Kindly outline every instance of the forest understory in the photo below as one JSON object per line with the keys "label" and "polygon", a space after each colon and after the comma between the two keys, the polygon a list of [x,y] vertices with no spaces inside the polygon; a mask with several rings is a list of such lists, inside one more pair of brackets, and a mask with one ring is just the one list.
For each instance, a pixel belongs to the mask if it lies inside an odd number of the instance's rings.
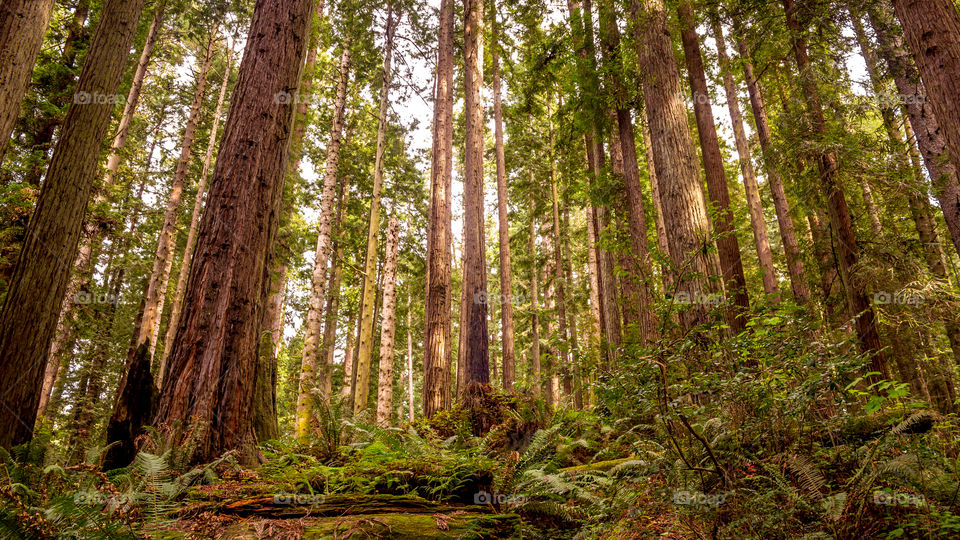
{"label": "forest understory", "polygon": [[0,28],[0,539],[265,539],[831,539],[960,538],[960,0],[385,0],[1,0]]}

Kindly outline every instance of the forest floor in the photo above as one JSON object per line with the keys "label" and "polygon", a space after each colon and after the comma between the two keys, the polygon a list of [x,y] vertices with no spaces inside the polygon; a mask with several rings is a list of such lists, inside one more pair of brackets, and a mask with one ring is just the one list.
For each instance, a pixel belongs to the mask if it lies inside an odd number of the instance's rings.
{"label": "forest floor", "polygon": [[[317,402],[313,431],[299,440],[261,441],[259,467],[240,467],[231,452],[210,464],[192,465],[190,444],[172,435],[175,430],[149,428],[133,465],[112,471],[100,471],[104,447],[90,449],[83,465],[65,465],[67,452],[55,434],[41,431],[31,444],[0,454],[0,538],[178,538],[381,539],[404,538],[646,539],[727,538],[735,539],[960,538],[960,425],[956,413],[935,411],[894,382],[864,383],[866,359],[854,349],[809,342],[809,330],[796,323],[786,327],[771,319],[768,325],[735,342],[721,342],[716,356],[695,356],[681,347],[672,355],[623,357],[623,369],[596,380],[588,409],[578,410],[565,400],[556,408],[528,395],[510,395],[483,385],[434,418],[383,428],[350,414],[347,406]],[[735,368],[707,377],[696,372],[709,358],[731,359]],[[656,362],[661,362],[674,375],[667,389]],[[752,365],[736,364],[749,355]]]}

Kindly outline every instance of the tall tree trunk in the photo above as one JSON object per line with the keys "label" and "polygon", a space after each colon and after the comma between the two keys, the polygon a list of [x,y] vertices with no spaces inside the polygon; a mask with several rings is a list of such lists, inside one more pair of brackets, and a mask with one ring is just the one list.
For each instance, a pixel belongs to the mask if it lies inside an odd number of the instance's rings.
{"label": "tall tree trunk", "polygon": [[142,323],[136,342],[137,347],[149,340],[149,355],[153,359],[156,348],[168,283],[176,248],[177,223],[184,186],[191,160],[195,136],[205,95],[208,74],[213,57],[215,40],[219,28],[214,28],[208,37],[201,61],[189,115],[182,139],[180,153],[176,166],[164,218],[158,239],[151,272],[148,282],[147,297]]}
{"label": "tall tree trunk", "polygon": [[383,174],[383,164],[386,142],[387,111],[389,104],[389,88],[392,79],[391,68],[393,41],[396,25],[394,21],[393,5],[389,3],[386,25],[386,36],[380,104],[373,183],[370,205],[370,217],[366,247],[366,255],[363,282],[363,298],[361,306],[361,321],[357,359],[356,384],[354,388],[354,413],[366,410],[369,391],[369,382],[373,348],[375,308],[376,296],[375,292],[378,246],[378,234],[380,225],[381,197]]}
{"label": "tall tree trunk", "polygon": [[[541,366],[539,320],[539,262],[537,258],[536,242],[537,232],[535,210],[536,205],[533,199],[530,208],[530,218],[528,242],[528,252],[532,258],[530,284],[530,292],[531,312],[530,316],[531,344],[530,359],[528,365],[528,384],[532,390],[533,396],[539,398],[541,394]],[[531,179],[533,174],[531,171]]]}
{"label": "tall tree trunk", "polygon": [[[75,338],[74,308],[78,305],[74,294],[88,286],[92,278],[90,265],[75,269],[73,274],[79,274],[72,277],[62,304],[62,309],[47,359],[40,403],[38,407],[38,416],[44,416],[50,403],[57,403],[60,399],[55,399],[56,387],[62,389],[64,374],[68,372],[68,366],[61,366],[64,359],[69,360]],[[144,172],[141,176],[139,188],[135,197],[138,200],[142,200],[159,137],[159,132],[163,123],[162,118],[156,126],[143,168]],[[130,235],[135,230],[141,213],[136,210],[130,218]],[[55,418],[55,413],[49,416]]]}
{"label": "tall tree trunk", "polygon": [[[670,260],[670,253],[665,223],[663,217],[663,208],[659,188],[659,183],[656,171],[649,128],[649,121],[643,109],[642,135],[644,143],[645,156],[651,191],[651,200],[654,211],[654,218],[657,243],[657,248],[662,256],[668,261]],[[673,282],[673,272],[670,265],[661,264],[661,276],[665,292],[672,290]]]}
{"label": "tall tree trunk", "polygon": [[631,271],[626,288],[630,292],[623,304],[624,325],[634,327],[631,333],[643,344],[654,338],[656,321],[652,308],[652,296],[650,292],[651,261],[647,242],[646,213],[644,208],[633,124],[629,108],[629,99],[621,74],[620,44],[621,40],[616,18],[616,9],[610,0],[603,0],[600,5],[600,24],[601,50],[605,65],[606,85],[615,102],[615,125],[611,135],[611,160],[615,168],[620,164],[620,170],[614,173],[622,177],[626,193],[626,211],[629,224],[630,253],[624,256],[633,260],[624,262]]}
{"label": "tall tree trunk", "polygon": [[[621,327],[617,281],[615,273],[612,253],[607,248],[597,245],[597,258],[599,271],[602,317],[608,362],[612,367],[617,358],[622,341]],[[597,238],[598,242],[603,237],[603,233],[610,228],[610,209],[605,206],[596,208]]]}
{"label": "tall tree trunk", "polygon": [[567,310],[565,283],[563,270],[562,247],[562,237],[560,227],[559,201],[555,167],[555,161],[553,157],[553,135],[551,129],[551,155],[550,159],[552,207],[552,239],[554,275],[554,294],[556,303],[557,339],[557,351],[554,355],[556,363],[551,371],[554,391],[558,392],[560,388],[557,377],[562,373],[565,381],[573,373],[568,349],[569,345],[569,339],[566,314]]}
{"label": "tall tree trunk", "polygon": [[395,215],[389,218],[386,234],[387,239],[384,268],[383,289],[383,301],[381,313],[381,329],[379,375],[377,413],[377,424],[384,427],[389,426],[393,403],[395,340],[396,323],[395,319],[396,303],[396,279],[399,237],[399,222]]}
{"label": "tall tree trunk", "polygon": [[570,224],[569,205],[564,207],[563,261],[564,263],[565,289],[571,292],[567,309],[569,336],[569,347],[573,370],[572,377],[564,380],[564,388],[566,393],[574,392],[575,407],[581,409],[583,405],[583,387],[584,367],[580,360],[576,316],[575,312],[576,308],[574,281],[572,275],[572,263],[570,243]]}
{"label": "tall tree trunk", "polygon": [[[696,163],[696,153],[688,129],[679,72],[673,53],[664,0],[631,0],[633,22],[637,25],[638,53],[643,64],[642,83],[651,136],[650,141],[654,158],[665,228],[668,232],[669,255],[676,275],[675,294],[695,298],[714,291],[715,286],[708,279],[713,263],[706,247],[710,242],[710,227]],[[688,330],[708,320],[708,311],[704,305],[691,303],[680,310],[680,321],[684,329]]]}
{"label": "tall tree trunk", "polygon": [[945,130],[941,130],[939,115],[927,93],[917,65],[906,48],[903,37],[891,17],[889,3],[884,2],[867,10],[879,44],[879,54],[884,60],[904,102],[910,125],[915,133],[918,145],[934,188],[934,194],[939,201],[955,250],[960,254],[960,184],[957,172],[957,159],[948,152]]}
{"label": "tall tree trunk", "polygon": [[161,385],[172,342],[175,336],[181,315],[183,298],[190,267],[192,263],[199,219],[204,207],[204,195],[218,135],[218,130],[231,71],[233,58],[232,51],[228,51],[227,65],[221,84],[217,105],[210,130],[206,154],[200,178],[197,184],[197,188],[191,220],[174,296],[171,306],[171,312],[164,341],[165,345],[159,366],[157,384]]}
{"label": "tall tree trunk", "polygon": [[753,166],[751,153],[748,140],[743,125],[743,119],[738,96],[720,22],[716,12],[712,11],[710,15],[712,28],[716,44],[728,109],[731,118],[751,223],[765,294],[775,302],[779,302],[779,288],[761,200],[760,191]]}
{"label": "tall tree trunk", "polygon": [[491,0],[493,16],[492,33],[493,37],[492,52],[495,136],[496,170],[497,180],[499,237],[500,287],[502,299],[501,306],[503,385],[505,391],[512,391],[515,375],[513,307],[512,278],[506,176],[503,136],[503,127],[500,70],[499,66],[497,13],[495,0]]}
{"label": "tall tree trunk", "polygon": [[598,257],[596,246],[598,238],[593,206],[588,205],[585,209],[585,218],[587,225],[587,247],[588,271],[590,282],[590,298],[591,320],[592,324],[591,333],[597,344],[601,349],[601,358],[608,359],[601,337],[604,330],[601,296],[601,286]]}
{"label": "tall tree trunk", "polygon": [[21,104],[43,41],[44,34],[50,20],[54,4],[54,0],[5,0],[5,4],[0,11],[0,163],[2,163],[13,129],[20,114]]}
{"label": "tall tree trunk", "polygon": [[794,223],[782,179],[779,172],[779,160],[772,142],[771,134],[763,96],[754,73],[749,50],[746,41],[738,36],[736,42],[742,65],[744,77],[750,99],[768,183],[773,201],[784,251],[794,299],[799,305],[807,305],[810,300],[810,291],[805,276],[802,257],[796,236]]}
{"label": "tall tree trunk", "polygon": [[38,187],[48,166],[48,154],[57,131],[65,119],[65,111],[75,98],[76,92],[75,86],[79,72],[76,62],[79,55],[89,41],[89,29],[87,25],[90,13],[90,0],[78,0],[73,10],[72,19],[67,25],[67,34],[63,42],[63,46],[58,65],[50,81],[45,81],[44,88],[50,107],[43,107],[36,122],[36,127],[25,133],[29,154],[27,162],[27,169],[24,174],[24,183]]}
{"label": "tall tree trunk", "polygon": [[465,355],[465,382],[489,383],[487,304],[482,301],[487,295],[485,253],[483,187],[484,120],[482,90],[483,84],[483,0],[464,0],[464,71],[466,128],[465,133],[465,150],[463,240],[463,300],[461,308],[464,312],[463,343]]}
{"label": "tall tree trunk", "polygon": [[176,335],[158,405],[157,424],[178,422],[195,427],[196,444],[191,457],[192,462],[206,462],[231,449],[241,448],[241,461],[252,462],[256,438],[253,428],[254,383],[257,365],[258,333],[264,307],[261,301],[269,285],[270,256],[278,225],[286,160],[295,107],[288,103],[277,103],[276,94],[298,87],[314,2],[310,0],[258,0],[255,6],[248,39],[211,184],[207,208],[200,222],[196,255],[191,267],[180,325]]}
{"label": "tall tree trunk", "polygon": [[450,351],[451,327],[450,311],[452,296],[451,271],[451,209],[453,96],[454,14],[453,0],[440,0],[439,29],[433,126],[432,167],[431,171],[429,217],[427,237],[425,309],[424,318],[424,340],[423,415],[429,418],[448,404],[451,355]]}
{"label": "tall tree trunk", "polygon": [[303,355],[301,361],[300,383],[296,409],[296,436],[301,437],[307,434],[312,403],[309,393],[316,370],[318,352],[321,342],[322,311],[325,294],[327,265],[329,258],[334,207],[339,166],[340,151],[343,133],[347,86],[349,78],[350,60],[349,42],[344,44],[340,59],[332,122],[326,157],[324,179],[318,229],[318,234],[311,285],[311,294],[308,308],[304,338]]}
{"label": "tall tree trunk", "polygon": [[344,354],[344,373],[343,386],[341,390],[341,397],[345,400],[349,399],[353,382],[353,368],[355,352],[355,341],[356,331],[358,327],[356,313],[351,311],[347,323],[347,333]]}
{"label": "tall tree trunk", "polygon": [[618,128],[611,132],[611,160],[614,174],[622,177],[624,182],[625,202],[623,210],[628,223],[624,230],[628,234],[630,250],[619,255],[619,262],[625,273],[621,278],[621,283],[626,293],[623,300],[623,317],[629,339],[642,344],[648,343],[654,339],[657,325],[652,305],[653,299],[649,289],[652,274],[651,261],[647,239],[647,225],[635,146],[633,125],[629,110],[625,109],[617,109],[615,117]]}
{"label": "tall tree trunk", "polygon": [[154,16],[151,23],[124,106],[124,110],[110,146],[110,153],[107,160],[105,177],[103,181],[105,187],[113,186],[120,163],[119,150],[125,146],[132,120],[138,106],[140,97],[148,66],[159,36],[165,13],[166,0],[159,0],[154,9]]}
{"label": "tall tree trunk", "polygon": [[413,356],[412,323],[412,289],[408,287],[408,297],[406,318],[407,328],[407,353],[406,357],[407,363],[407,378],[408,400],[408,418],[410,422],[414,421],[415,416],[414,377],[413,371],[414,367]]}
{"label": "tall tree trunk", "polygon": [[287,264],[277,257],[269,277],[270,281],[267,304],[263,316],[261,327],[259,357],[255,380],[254,429],[258,440],[275,440],[280,436],[277,413],[276,393],[278,374],[278,356],[282,340],[287,278]]}
{"label": "tall tree trunk", "polygon": [[[65,294],[72,263],[76,260],[78,242],[83,219],[97,173],[100,149],[108,130],[113,106],[108,103],[75,103],[70,107],[20,253],[0,316],[0,385],[10,390],[2,399],[0,421],[0,446],[7,447],[25,442],[31,437],[41,391],[44,364]],[[77,86],[78,93],[114,95],[119,85],[143,6],[143,0],[106,0],[98,27],[90,46]]]}
{"label": "tall tree trunk", "polygon": [[[817,161],[822,192],[827,201],[838,270],[844,286],[848,309],[855,322],[855,326],[862,350],[873,354],[872,369],[881,373],[882,378],[889,378],[889,370],[882,349],[873,309],[861,284],[852,275],[853,267],[859,262],[859,251],[851,217],[843,189],[837,177],[838,164],[835,155],[827,150],[819,155]],[[795,5],[793,0],[783,0],[783,4],[792,47],[800,74],[800,85],[815,132],[820,139],[827,137],[827,126],[818,89],[802,32],[803,26],[795,19]]]}
{"label": "tall tree trunk", "polygon": [[[321,357],[323,361],[317,386],[321,389],[324,399],[328,401],[332,395],[332,377],[340,301],[340,291],[343,268],[343,250],[341,240],[337,238],[334,242],[332,248],[334,255],[330,275],[325,312],[324,330]],[[341,186],[341,193],[338,208],[336,231],[337,236],[342,235],[347,208],[349,204],[350,195],[349,182],[344,182]]]}
{"label": "tall tree trunk", "polygon": [[695,19],[689,0],[681,0],[678,9],[681,28],[681,35],[700,144],[702,160],[711,204],[716,206],[717,215],[712,221],[717,234],[716,244],[718,249],[723,280],[732,308],[729,319],[731,328],[736,335],[744,330],[749,309],[749,299],[738,240],[736,235],[726,177],[709,94]]}
{"label": "tall tree trunk", "polygon": [[560,332],[560,325],[558,287],[560,283],[557,279],[558,275],[556,261],[554,256],[556,244],[551,221],[547,220],[541,224],[541,236],[544,250],[547,256],[544,266],[544,289],[545,309],[549,315],[545,321],[545,330],[547,338],[547,349],[545,370],[547,374],[545,389],[546,404],[548,408],[553,408],[559,405],[560,399],[559,391],[560,387],[559,371],[563,366],[562,349],[564,336]]}
{"label": "tall tree trunk", "polygon": [[916,60],[919,71],[945,139],[948,152],[954,166],[960,169],[960,103],[957,98],[960,93],[960,14],[955,4],[949,0],[893,0],[894,7],[901,24],[905,38]]}

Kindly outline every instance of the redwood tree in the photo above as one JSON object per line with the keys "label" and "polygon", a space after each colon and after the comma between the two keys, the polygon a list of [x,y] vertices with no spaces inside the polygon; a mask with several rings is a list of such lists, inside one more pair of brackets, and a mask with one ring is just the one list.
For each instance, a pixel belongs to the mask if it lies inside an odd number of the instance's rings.
{"label": "redwood tree", "polygon": [[313,4],[312,0],[258,0],[255,6],[247,42],[211,183],[208,203],[199,228],[196,254],[190,271],[182,315],[158,404],[157,424],[177,422],[195,427],[196,446],[192,450],[192,462],[206,462],[231,449],[241,448],[244,461],[251,462],[255,437],[253,425],[254,386],[260,324],[269,283],[270,255],[277,230],[286,159],[295,105],[275,97],[298,87]]}
{"label": "redwood tree", "polygon": [[466,118],[465,145],[463,252],[463,299],[461,308],[464,312],[461,344],[465,349],[465,383],[476,382],[489,383],[488,330],[487,320],[484,222],[483,215],[483,179],[484,121],[482,96],[483,78],[483,62],[482,40],[483,28],[483,0],[465,0],[464,11],[464,54],[465,114]]}
{"label": "redwood tree", "polygon": [[101,146],[107,134],[115,100],[97,97],[115,95],[132,45],[143,6],[143,0],[106,0],[79,78],[74,102],[69,109],[20,253],[0,316],[0,385],[4,390],[0,403],[0,446],[7,447],[25,442],[31,438],[40,396],[45,360],[65,295],[71,267],[75,259],[83,219],[98,171]]}
{"label": "redwood tree", "polygon": [[36,58],[40,51],[44,34],[50,19],[55,0],[5,0],[0,10],[0,163],[2,163],[9,139],[20,113],[20,105],[29,82]]}
{"label": "redwood tree", "polygon": [[451,323],[450,310],[452,297],[451,272],[451,208],[453,95],[454,13],[453,0],[441,0],[433,127],[433,140],[426,264],[427,268],[425,301],[423,408],[424,416],[429,417],[445,407],[449,400],[450,345]]}

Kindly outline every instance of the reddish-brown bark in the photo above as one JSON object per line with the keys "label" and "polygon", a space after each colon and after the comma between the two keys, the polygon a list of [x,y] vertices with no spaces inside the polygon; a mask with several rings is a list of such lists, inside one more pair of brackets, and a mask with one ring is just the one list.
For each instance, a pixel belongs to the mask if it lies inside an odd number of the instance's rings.
{"label": "reddish-brown bark", "polygon": [[[113,109],[112,100],[78,99],[69,109],[17,262],[0,317],[0,385],[4,390],[0,403],[0,446],[7,447],[30,440],[40,396],[45,362],[67,287],[71,267],[76,258],[82,224],[97,173],[101,146],[106,136]],[[77,84],[77,95],[114,95],[119,85],[143,6],[143,0],[107,0],[102,8],[101,21],[93,38]]]}
{"label": "reddish-brown bark", "polygon": [[259,328],[264,307],[261,303],[269,286],[270,253],[277,231],[287,151],[291,135],[294,106],[274,98],[299,84],[313,4],[311,0],[257,0],[248,39],[211,184],[207,207],[200,224],[196,255],[190,271],[182,315],[159,400],[157,425],[178,422],[195,427],[196,446],[192,450],[192,462],[206,462],[231,449],[242,449],[243,460],[250,463],[256,438],[253,428],[254,383],[258,357]]}

